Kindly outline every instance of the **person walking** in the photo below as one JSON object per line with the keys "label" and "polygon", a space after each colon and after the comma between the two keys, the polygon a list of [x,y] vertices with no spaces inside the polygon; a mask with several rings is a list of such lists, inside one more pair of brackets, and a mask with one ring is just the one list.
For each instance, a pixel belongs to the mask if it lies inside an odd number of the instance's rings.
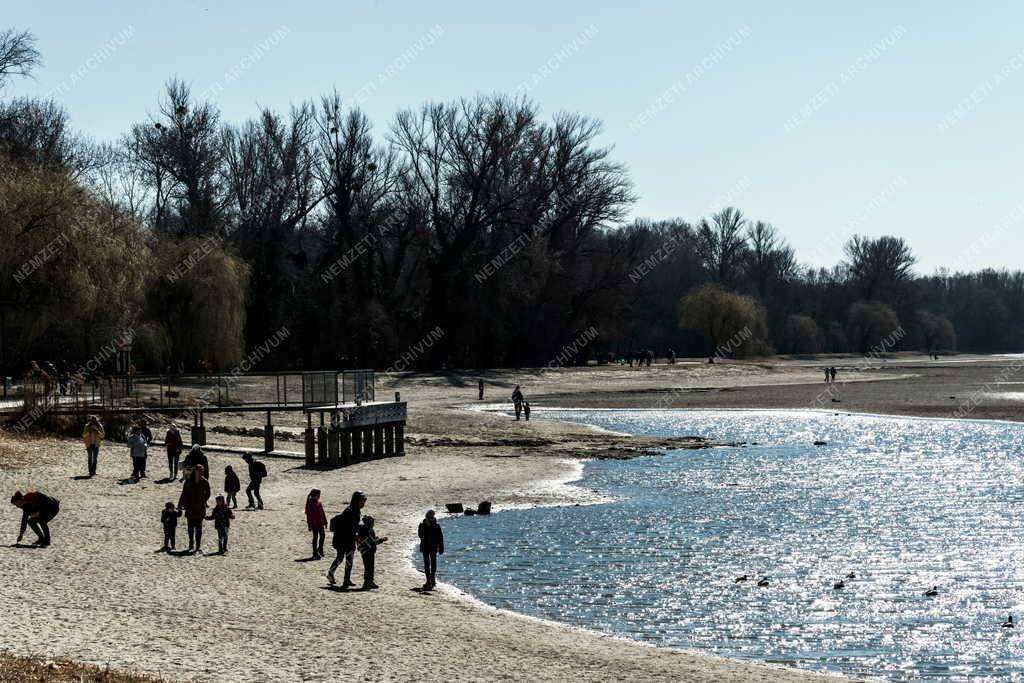
{"label": "person walking", "polygon": [[829,372],[831,379],[831,383],[835,383],[836,380],[837,370],[833,365],[829,370]]}
{"label": "person walking", "polygon": [[428,510],[423,521],[418,526],[418,534],[420,541],[420,548],[424,561],[424,572],[426,576],[426,581],[423,586],[423,590],[430,590],[436,587],[437,556],[444,554],[444,547],[443,532],[436,520],[435,510]]}
{"label": "person walking", "polygon": [[173,481],[178,477],[180,455],[183,449],[183,443],[181,435],[176,425],[172,424],[167,431],[164,439],[168,462],[169,472],[169,479]]}
{"label": "person walking", "polygon": [[227,496],[227,500],[231,505],[233,509],[237,509],[237,493],[241,490],[240,481],[232,466],[229,465],[225,467],[225,473],[224,490]]}
{"label": "person walking", "polygon": [[195,444],[191,448],[189,453],[184,460],[183,467],[184,472],[181,481],[185,481],[192,470],[198,467],[203,469],[204,474],[210,471],[208,459],[199,445]]}
{"label": "person walking", "polygon": [[260,488],[262,480],[267,477],[267,470],[265,465],[261,462],[254,459],[252,455],[247,453],[243,456],[243,460],[247,463],[248,467],[250,482],[246,489],[246,493],[248,498],[248,504],[246,509],[251,509],[256,508],[262,510],[264,506],[260,493]]}
{"label": "person walking", "polygon": [[324,546],[327,523],[326,515],[320,499],[322,493],[317,489],[312,489],[308,495],[305,506],[305,514],[308,528],[312,533],[312,559],[317,560],[324,558]]}
{"label": "person walking", "polygon": [[51,537],[48,525],[59,512],[59,500],[53,497],[38,491],[30,491],[24,494],[17,490],[10,500],[11,504],[20,509],[23,512],[16,544],[21,542],[27,527],[31,528],[38,538],[34,544],[40,547],[48,547],[51,543]]}
{"label": "person walking", "polygon": [[520,420],[521,413],[524,400],[522,392],[519,385],[516,385],[512,394],[512,399],[516,416],[515,419]]}
{"label": "person walking", "polygon": [[177,506],[178,512],[184,512],[187,524],[187,531],[189,539],[189,552],[200,552],[202,536],[202,525],[206,515],[207,506],[210,495],[210,489],[208,481],[204,476],[205,472],[201,466],[196,466],[191,471],[185,481]]}
{"label": "person walking", "polygon": [[88,418],[84,427],[82,436],[87,452],[87,464],[89,477],[95,476],[97,471],[99,448],[103,441],[105,435],[103,427],[96,415],[90,415]]}
{"label": "person walking", "polygon": [[214,521],[214,526],[218,536],[218,554],[223,555],[227,553],[228,547],[228,537],[230,525],[230,520],[235,518],[232,509],[227,506],[225,498],[222,494],[215,497],[216,504],[210,515],[205,519]]}
{"label": "person walking", "polygon": [[478,381],[478,392],[480,401],[484,400],[484,392],[485,386],[484,381],[481,377]]}
{"label": "person walking", "polygon": [[148,442],[144,435],[138,427],[134,427],[128,439],[127,444],[129,448],[129,452],[133,465],[133,469],[131,479],[136,482],[145,477],[146,460],[148,453]]}
{"label": "person walking", "polygon": [[331,519],[330,528],[333,534],[332,545],[337,552],[336,558],[332,563],[327,573],[327,579],[332,586],[336,584],[335,570],[343,561],[345,565],[344,578],[341,588],[345,590],[356,585],[351,580],[351,575],[356,545],[356,537],[360,519],[360,512],[367,500],[366,494],[361,491],[355,491],[351,497],[349,506],[338,515]]}

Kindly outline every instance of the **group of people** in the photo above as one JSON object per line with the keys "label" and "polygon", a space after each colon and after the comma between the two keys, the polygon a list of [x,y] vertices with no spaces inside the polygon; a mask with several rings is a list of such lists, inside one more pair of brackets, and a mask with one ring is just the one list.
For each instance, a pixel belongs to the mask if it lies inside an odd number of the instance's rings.
{"label": "group of people", "polygon": [[512,394],[512,400],[515,413],[515,419],[520,420],[521,416],[525,416],[525,420],[530,420],[531,408],[529,402],[525,400],[520,385],[516,385]]}
{"label": "group of people", "polygon": [[[313,488],[307,496],[305,511],[307,525],[312,535],[312,560],[324,559],[324,545],[327,528],[332,534],[332,545],[337,553],[327,573],[327,580],[333,586],[338,585],[336,571],[341,565],[345,569],[339,589],[344,591],[357,585],[352,579],[355,557],[358,551],[363,567],[362,590],[373,590],[379,588],[375,581],[375,559],[378,546],[387,541],[387,537],[378,536],[375,529],[375,521],[372,516],[361,514],[369,498],[363,491],[355,491],[350,498],[348,506],[339,514],[328,520],[321,500],[321,491]],[[428,510],[418,529],[426,579],[422,589],[428,591],[436,587],[437,556],[444,553],[443,531],[437,522],[434,510]]]}
{"label": "group of people", "polygon": [[824,368],[824,379],[825,383],[835,383],[836,380],[837,370],[834,366]]}
{"label": "group of people", "polygon": [[[177,502],[166,502],[160,516],[164,542],[159,551],[170,552],[176,549],[178,522],[185,518],[188,540],[188,554],[201,553],[204,521],[213,521],[218,539],[218,555],[228,553],[229,530],[238,505],[236,496],[241,489],[241,481],[231,465],[225,467],[223,493],[216,495],[212,509],[209,504],[212,492],[209,476],[209,460],[199,445],[193,445],[181,466],[183,486]],[[330,585],[337,585],[335,571],[344,564],[344,574],[340,589],[346,590],[356,585],[351,579],[357,550],[363,565],[363,590],[378,589],[375,580],[375,557],[377,548],[388,539],[377,535],[373,516],[360,514],[368,499],[364,492],[356,491],[343,511],[328,521],[318,488],[308,493],[305,508],[306,523],[312,534],[312,560],[323,559],[326,534],[329,527],[336,555],[326,575]],[[60,504],[55,497],[39,491],[15,492],[10,502],[23,512],[17,543],[21,542],[28,527],[38,536],[33,545],[44,547],[51,545],[49,523],[59,514]],[[428,510],[418,529],[426,579],[422,591],[436,588],[437,556],[444,553],[443,533],[433,510]],[[133,461],[133,480],[145,479],[147,451],[152,439],[152,433],[144,419],[131,426],[127,444]],[[263,509],[264,505],[260,491],[262,482],[268,475],[266,465],[248,453],[241,457],[248,467],[247,509]],[[94,415],[87,418],[83,433],[90,478],[96,474],[99,450],[105,436],[102,422]],[[172,424],[165,438],[170,476],[168,481],[175,481],[179,472],[179,459],[184,447],[179,431]],[[529,409],[517,385],[519,409],[525,404],[528,418]]]}

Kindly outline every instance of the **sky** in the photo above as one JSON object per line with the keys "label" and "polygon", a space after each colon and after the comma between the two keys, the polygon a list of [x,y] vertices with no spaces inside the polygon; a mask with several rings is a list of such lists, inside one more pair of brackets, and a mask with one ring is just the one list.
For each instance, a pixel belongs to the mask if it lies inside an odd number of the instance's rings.
{"label": "sky", "polygon": [[99,140],[114,140],[154,110],[166,80],[178,76],[220,107],[224,121],[243,122],[264,106],[279,110],[337,89],[344,101],[364,109],[382,140],[397,110],[482,94],[525,92],[547,117],[562,111],[579,112],[604,122],[602,144],[614,146],[613,158],[626,164],[639,196],[632,217],[696,219],[729,205],[778,227],[807,266],[830,266],[840,261],[843,243],[853,234],[904,236],[918,257],[918,271],[1021,268],[1024,234],[1022,136],[1012,133],[1024,120],[1024,41],[1019,40],[1024,8],[1020,3],[886,2],[670,2],[622,1],[485,3],[456,1],[218,2],[214,0],[108,0],[88,3],[55,0],[45,3],[4,3],[0,25],[34,32],[45,63],[32,80],[17,81],[0,94],[52,96],[67,107],[74,128]]}

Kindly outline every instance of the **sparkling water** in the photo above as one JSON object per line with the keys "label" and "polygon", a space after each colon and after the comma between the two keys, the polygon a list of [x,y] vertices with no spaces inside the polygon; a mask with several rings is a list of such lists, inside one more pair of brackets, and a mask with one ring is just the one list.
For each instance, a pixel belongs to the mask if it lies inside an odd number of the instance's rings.
{"label": "sparkling water", "polygon": [[[802,412],[753,411],[538,411],[538,417],[572,420],[626,433],[666,436],[700,435],[710,439],[747,442],[742,447],[679,451],[625,461],[588,462],[580,485],[616,498],[602,505],[505,511],[494,515],[444,520],[447,550],[442,569],[445,580],[494,606],[661,645],[852,675],[908,679],[1024,678],[1024,629],[1000,628],[1010,613],[1024,621],[1024,506],[1024,425]],[[935,585],[938,596],[923,595]]]}

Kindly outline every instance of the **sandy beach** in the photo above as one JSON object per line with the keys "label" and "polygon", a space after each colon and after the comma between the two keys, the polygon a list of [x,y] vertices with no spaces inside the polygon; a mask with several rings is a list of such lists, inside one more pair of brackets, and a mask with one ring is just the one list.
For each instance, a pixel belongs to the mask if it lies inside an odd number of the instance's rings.
{"label": "sandy beach", "polygon": [[[695,361],[641,370],[615,367],[379,376],[378,397],[400,390],[410,409],[406,457],[366,462],[333,471],[307,470],[296,459],[266,458],[270,476],[263,486],[266,511],[238,511],[228,555],[169,556],[160,552],[159,513],[164,502],[177,501],[180,483],[156,483],[166,470],[161,451],[150,458],[150,478],[138,484],[120,483],[131,469],[124,444],[107,443],[101,452],[98,477],[81,480],[86,458],[79,440],[45,439],[0,441],[0,481],[5,492],[36,487],[60,498],[63,510],[52,526],[55,544],[47,550],[0,547],[0,606],[6,613],[4,648],[15,653],[62,657],[181,680],[221,681],[370,680],[788,680],[822,678],[808,673],[647,646],[483,607],[446,586],[429,596],[413,591],[423,578],[409,563],[416,525],[426,508],[491,500],[497,511],[514,506],[594,503],[595,494],[571,485],[585,457],[618,457],[664,444],[541,419],[518,423],[501,413],[476,410],[476,378],[482,375],[488,383],[485,405],[503,402],[518,382],[535,407],[806,408],[950,417],[972,396],[968,418],[1020,419],[1023,404],[1014,390],[1019,358],[959,357],[924,363],[922,355],[879,361],[848,358],[708,364]],[[302,503],[312,487],[323,489],[328,515],[339,512],[353,489],[366,490],[379,533],[391,538],[378,555],[378,592],[330,591],[324,576],[330,560],[311,562]],[[257,440],[222,433],[255,422],[252,417],[225,415],[211,422],[210,442],[255,445]],[[221,489],[224,465],[242,463],[237,455],[210,452],[213,489]],[[839,366],[839,383],[823,404],[820,364]],[[6,544],[16,538],[18,514],[8,507]],[[217,540],[209,522],[202,549],[212,554]],[[281,448],[300,450],[299,442],[282,441]],[[446,581],[443,557],[438,579]]]}

